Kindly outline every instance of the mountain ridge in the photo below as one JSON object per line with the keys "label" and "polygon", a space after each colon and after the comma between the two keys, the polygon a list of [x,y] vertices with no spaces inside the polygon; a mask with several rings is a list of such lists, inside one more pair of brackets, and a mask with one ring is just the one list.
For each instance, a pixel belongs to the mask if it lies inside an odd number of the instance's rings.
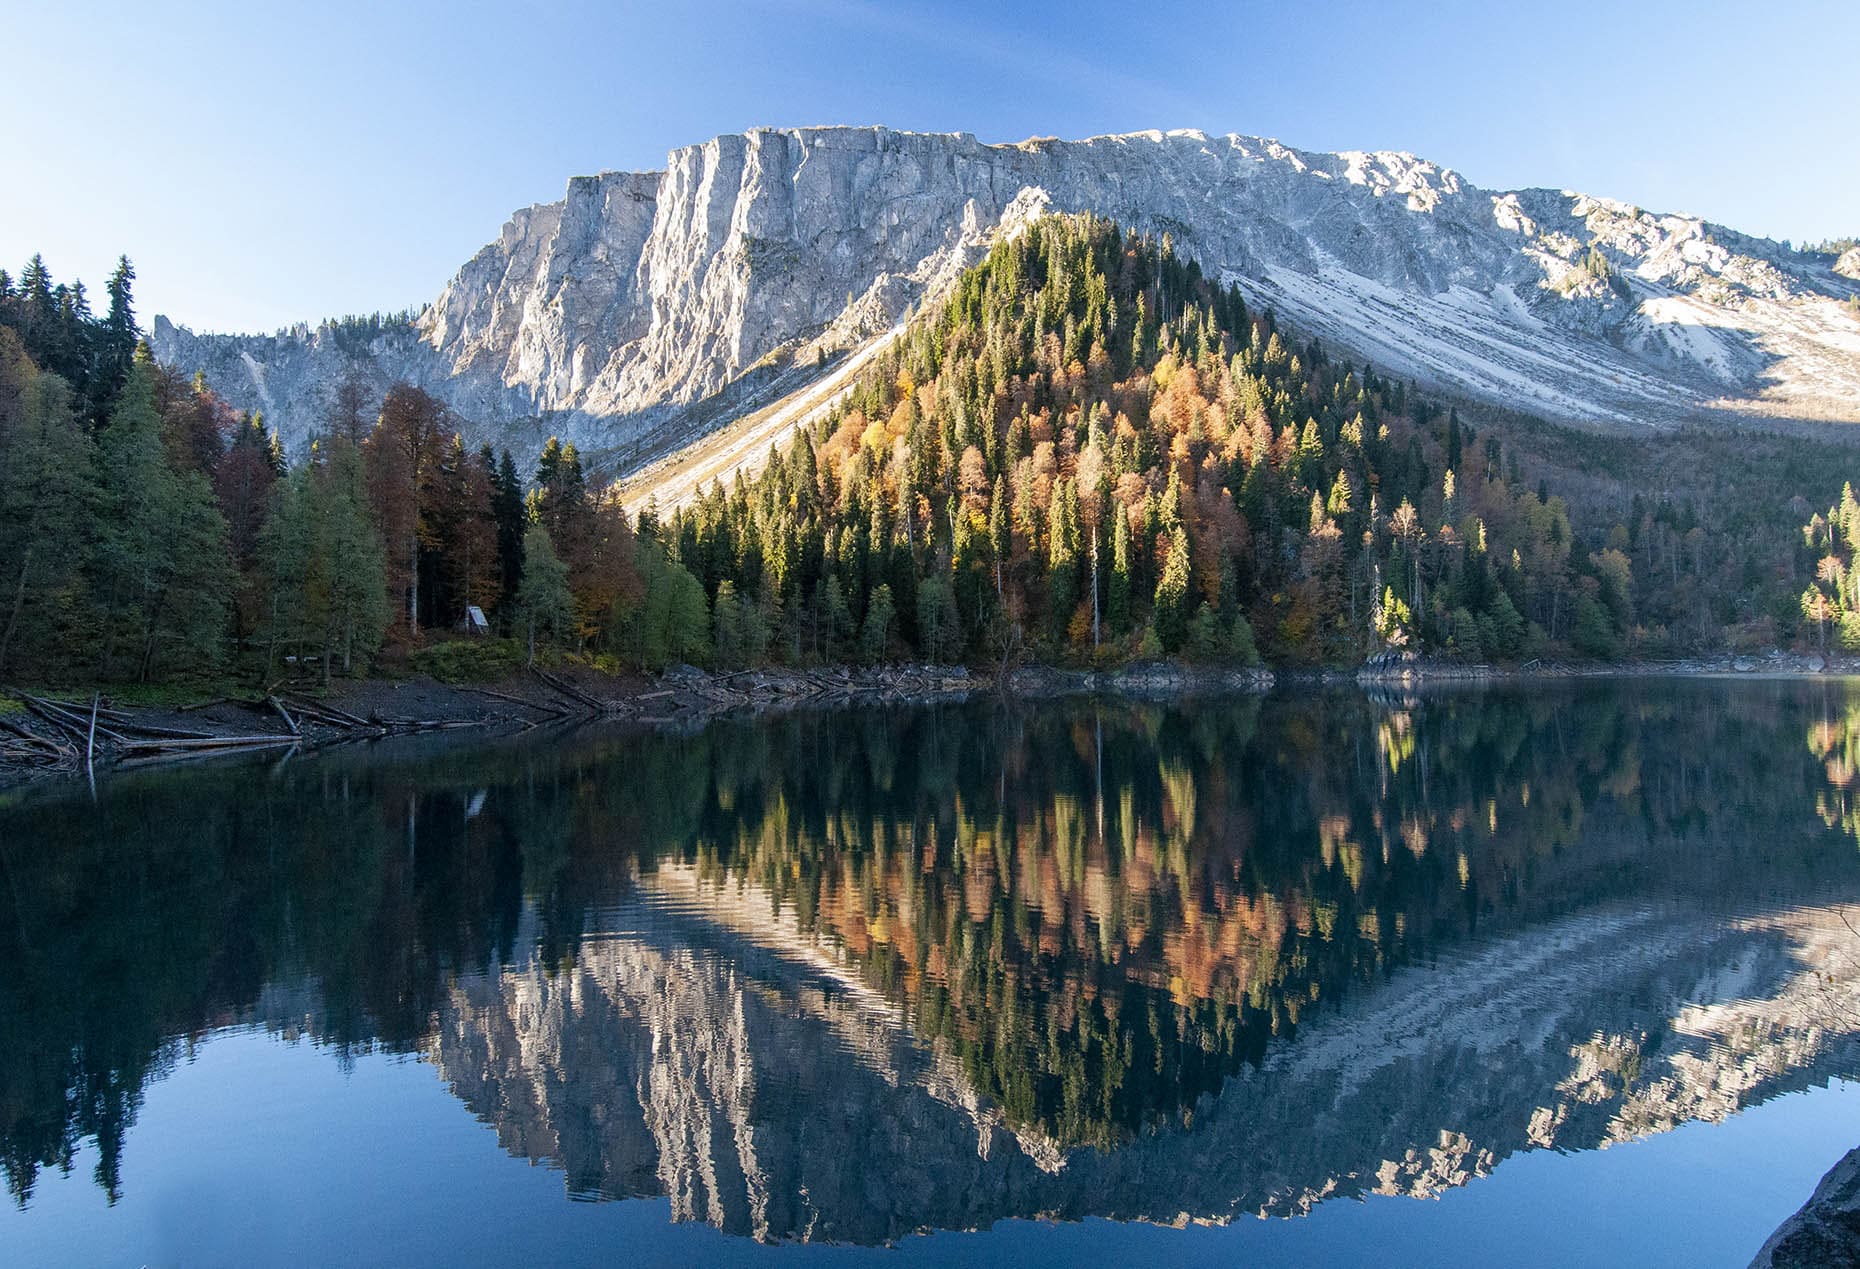
{"label": "mountain ridge", "polygon": [[1627,203],[1561,190],[1484,191],[1448,168],[1399,151],[1307,152],[1264,138],[1180,130],[992,145],[965,134],[836,127],[751,130],[672,151],[663,170],[572,177],[562,200],[520,208],[409,327],[383,326],[360,348],[325,324],[262,336],[197,335],[159,317],[152,335],[158,357],[207,381],[240,408],[263,409],[293,448],[304,444],[336,382],[358,373],[379,389],[399,378],[436,392],[482,437],[529,444],[557,431],[627,471],[730,418],[730,395],[774,371],[805,370],[866,346],[943,292],[999,233],[1042,213],[1092,211],[1135,229],[1166,234],[1205,270],[1345,352],[1453,395],[1556,421],[1614,427],[1661,426],[1718,413],[1826,421],[1860,420],[1860,322],[1842,306],[1860,291],[1835,263],[1693,217],[1654,214]]}

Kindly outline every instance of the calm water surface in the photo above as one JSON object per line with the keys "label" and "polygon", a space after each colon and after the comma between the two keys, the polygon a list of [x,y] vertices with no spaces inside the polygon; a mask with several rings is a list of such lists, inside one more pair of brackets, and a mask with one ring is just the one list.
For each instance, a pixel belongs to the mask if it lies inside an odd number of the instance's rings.
{"label": "calm water surface", "polygon": [[590,731],[483,744],[335,749],[278,763],[119,773],[98,787],[0,795],[0,1262],[21,1264],[946,1262],[1475,1263],[1743,1264],[1860,1131],[1860,683],[1680,681],[1384,696],[1305,690],[1168,705],[1081,701],[788,716],[669,737]]}

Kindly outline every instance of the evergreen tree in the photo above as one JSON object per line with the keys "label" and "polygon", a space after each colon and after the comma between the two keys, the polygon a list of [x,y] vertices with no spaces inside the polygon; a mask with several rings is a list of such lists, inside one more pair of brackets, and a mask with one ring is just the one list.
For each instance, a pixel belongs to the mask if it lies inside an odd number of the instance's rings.
{"label": "evergreen tree", "polygon": [[557,557],[547,529],[536,523],[525,534],[523,573],[517,596],[517,614],[526,642],[528,664],[534,665],[539,636],[547,645],[559,646],[572,632],[574,612],[573,597],[568,585],[569,567]]}
{"label": "evergreen tree", "polygon": [[94,407],[100,413],[103,405],[118,389],[127,373],[141,334],[134,312],[132,290],[135,273],[127,256],[119,256],[119,261],[108,282],[107,291],[109,301],[98,358],[97,382],[92,394]]}
{"label": "evergreen tree", "polygon": [[[492,512],[495,523],[501,580],[498,608],[508,623],[508,614],[514,610],[516,593],[521,581],[524,537],[527,527],[522,488],[511,452],[505,448],[497,460],[492,488]],[[490,447],[488,443],[481,452],[481,460],[490,472]]]}
{"label": "evergreen tree", "polygon": [[713,604],[714,642],[714,655],[716,663],[720,668],[737,669],[748,662],[748,653],[743,606],[737,596],[734,583],[726,579],[720,585]]}
{"label": "evergreen tree", "polygon": [[1155,592],[1154,625],[1165,652],[1174,652],[1182,647],[1187,631],[1190,572],[1190,556],[1187,532],[1181,524],[1177,524],[1169,534],[1166,554]]}
{"label": "evergreen tree", "polygon": [[314,656],[326,688],[337,665],[352,676],[379,648],[391,618],[386,579],[386,555],[370,514],[368,479],[361,453],[341,436],[333,437],[280,485],[259,540],[258,552],[269,602],[265,623],[269,633],[268,673],[275,671],[278,656],[288,647],[302,660]]}
{"label": "evergreen tree", "polygon": [[96,501],[94,445],[73,408],[69,387],[61,378],[34,368],[12,331],[0,328],[0,673],[12,667],[23,642],[42,653],[51,651],[57,626],[75,616],[82,603],[80,564],[89,550]]}
{"label": "evergreen tree", "polygon": [[103,630],[99,671],[107,679],[126,669],[145,682],[168,670],[198,671],[215,667],[222,657],[233,573],[226,526],[205,476],[194,470],[174,470],[164,449],[155,395],[157,371],[144,346],[139,352],[99,441],[101,527],[95,591],[102,604]]}
{"label": "evergreen tree", "polygon": [[889,584],[880,584],[873,592],[868,603],[860,638],[860,658],[866,665],[877,664],[887,658],[894,626],[896,613],[892,592]]}

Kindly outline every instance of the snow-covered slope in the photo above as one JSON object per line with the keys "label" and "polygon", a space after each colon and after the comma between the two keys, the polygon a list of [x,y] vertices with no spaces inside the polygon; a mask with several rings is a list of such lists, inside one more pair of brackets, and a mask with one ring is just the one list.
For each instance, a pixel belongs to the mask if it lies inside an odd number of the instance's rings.
{"label": "snow-covered slope", "polygon": [[875,128],[755,130],[672,152],[665,171],[574,178],[563,201],[521,210],[412,324],[362,341],[324,325],[263,337],[198,335],[157,318],[153,342],[162,360],[206,377],[238,406],[263,409],[293,445],[311,433],[336,382],[355,372],[379,386],[401,377],[443,395],[478,433],[524,443],[556,430],[629,469],[744,411],[731,403],[765,381],[806,380],[819,356],[862,347],[945,287],[1007,225],[1046,211],[1092,211],[1172,237],[1180,250],[1343,349],[1442,389],[1553,419],[1656,427],[1715,407],[1790,418],[1860,421],[1860,320],[1843,304],[1860,286],[1831,262],[1698,220],[1563,191],[1482,191],[1451,171],[1405,153],[1305,153],[1265,139],[1184,131],[989,146],[965,134],[914,134]]}

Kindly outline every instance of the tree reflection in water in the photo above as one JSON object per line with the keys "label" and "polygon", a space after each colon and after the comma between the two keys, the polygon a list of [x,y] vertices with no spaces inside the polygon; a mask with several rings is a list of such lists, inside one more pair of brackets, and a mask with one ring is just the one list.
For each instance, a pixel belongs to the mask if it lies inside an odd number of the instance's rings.
{"label": "tree reflection in water", "polygon": [[[1212,1114],[1238,1123],[1230,1079],[1300,1054],[1300,1029],[1413,989],[1390,975],[1402,966],[1471,966],[1501,941],[1593,912],[1712,911],[1717,929],[1771,930],[1774,987],[1787,977],[1787,937],[1762,924],[1778,912],[1851,900],[1860,886],[1851,800],[1860,699],[1844,685],[1663,683],[1370,698],[1349,690],[1166,704],[1076,701],[794,715],[671,737],[594,732],[473,747],[329,751],[273,769],[210,767],[116,776],[96,804],[42,789],[1,804],[0,1136],[11,1194],[25,1203],[42,1168],[69,1168],[82,1141],[97,1143],[96,1182],[115,1198],[123,1143],[144,1089],[217,1027],[258,1024],[352,1053],[426,1052],[481,1115],[499,996],[594,970],[593,950],[620,912],[678,895],[678,919],[638,963],[641,981],[661,979],[697,946],[711,965],[760,982],[776,1016],[857,985],[905,1025],[910,1061],[940,1103],[1000,1125],[1048,1175],[1083,1147],[1097,1160],[1192,1132]],[[1511,1105],[1520,1146],[1545,1143],[1585,1105],[1609,1104],[1611,1131],[1662,1125],[1648,1038],[1609,1033],[1555,1055],[1574,1067],[1560,1106]],[[511,1147],[557,1159],[578,1188],[613,1194],[667,1189],[663,1115],[638,1096],[639,1132],[572,1152],[563,1123],[543,1135],[500,1123]],[[634,1097],[610,1068],[655,1004],[616,985],[614,1027],[553,1058],[570,1083],[583,1063],[591,1097]],[[1747,1091],[1755,1099],[1834,1060],[1779,1024],[1774,1043],[1796,1055]],[[1654,976],[1669,994],[1641,1010],[1660,1024],[1688,1001],[1680,959],[1712,953],[1691,935]],[[1091,1169],[1073,1163],[1074,1196],[1042,1197],[1036,1210],[1115,1210],[1084,1195]],[[1374,1142],[1390,1160],[1447,1149],[1442,1139]],[[771,1072],[770,1039],[745,1035],[737,1062]],[[599,974],[624,976],[631,952],[607,950]],[[861,1237],[915,1227],[897,1212]],[[764,1236],[803,1232],[764,1213]],[[1313,1163],[1306,1190],[1341,1166]]]}

